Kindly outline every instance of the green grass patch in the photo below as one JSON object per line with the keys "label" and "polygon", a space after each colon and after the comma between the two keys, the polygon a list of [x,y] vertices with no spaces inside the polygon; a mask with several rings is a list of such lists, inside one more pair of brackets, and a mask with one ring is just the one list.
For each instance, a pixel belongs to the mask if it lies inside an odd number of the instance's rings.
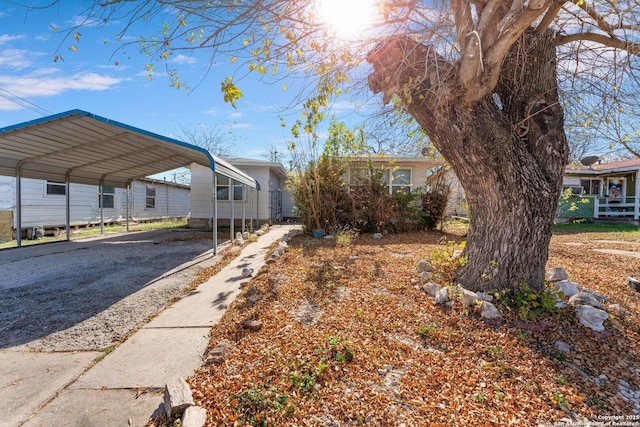
{"label": "green grass patch", "polygon": [[616,224],[594,223],[568,223],[566,224],[554,224],[553,229],[555,231],[577,233],[636,233],[640,235],[640,227],[633,224]]}

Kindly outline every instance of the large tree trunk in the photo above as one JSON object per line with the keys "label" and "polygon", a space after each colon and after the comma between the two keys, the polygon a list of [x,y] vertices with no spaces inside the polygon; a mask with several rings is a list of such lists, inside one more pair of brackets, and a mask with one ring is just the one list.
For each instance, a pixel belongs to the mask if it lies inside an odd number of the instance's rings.
{"label": "large tree trunk", "polygon": [[[430,48],[405,39],[376,52],[379,62],[372,58],[376,72],[370,76],[370,87],[375,91],[395,92],[402,97],[409,112],[421,125],[457,175],[465,191],[470,211],[470,226],[467,243],[462,254],[468,261],[458,272],[457,281],[468,289],[477,290],[516,288],[525,282],[535,289],[542,288],[553,221],[562,183],[562,178],[568,155],[568,148],[563,126],[563,112],[558,100],[556,73],[556,55],[553,33],[538,34],[528,31],[516,42],[503,62],[499,81],[493,95],[467,105],[461,105],[462,96],[456,89],[456,68],[434,54]],[[394,52],[404,51],[403,62],[394,61]],[[396,74],[392,77],[394,62]]]}

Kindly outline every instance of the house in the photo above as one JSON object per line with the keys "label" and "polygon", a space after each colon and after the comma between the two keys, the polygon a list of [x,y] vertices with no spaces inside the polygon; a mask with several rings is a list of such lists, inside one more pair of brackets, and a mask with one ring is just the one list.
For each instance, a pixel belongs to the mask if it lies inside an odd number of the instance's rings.
{"label": "house", "polygon": [[589,166],[577,165],[570,165],[566,168],[563,183],[566,197],[561,198],[557,212],[557,218],[619,219],[624,219],[638,221],[640,217],[640,159],[635,159],[618,161],[606,163],[597,162]]}
{"label": "house", "polygon": [[389,190],[390,194],[400,191],[412,191],[422,187],[426,187],[441,184],[450,191],[445,213],[446,217],[459,216],[468,216],[465,196],[461,185],[455,174],[439,159],[420,157],[372,156],[374,157],[356,157],[351,159],[347,180],[351,185],[369,166],[369,161],[374,169],[383,169],[382,180],[386,183],[391,183]]}
{"label": "house", "polygon": [[363,174],[367,174],[370,166],[375,170],[382,170],[382,182],[389,184],[388,188],[390,195],[399,191],[406,192],[412,191],[418,188],[426,185],[427,177],[432,174],[434,169],[442,165],[440,161],[424,157],[404,157],[382,156],[359,156],[349,158],[349,167],[347,173],[347,182],[351,184],[355,183]]}
{"label": "house", "polygon": [[[184,218],[190,215],[190,190],[188,186],[168,182],[149,179],[133,180],[130,186],[127,206],[126,188],[104,187],[102,201],[104,207],[101,214],[100,186],[94,185],[71,183],[69,189],[71,197],[70,212],[70,226],[100,225],[102,219],[106,223],[124,222],[128,216],[132,221],[146,221],[170,218]],[[42,227],[46,230],[64,229],[66,225],[66,186],[64,182],[36,179],[22,178],[22,220],[21,227],[24,233],[36,227]],[[16,177],[0,176],[0,211],[11,212],[11,217],[16,218]]]}
{"label": "house", "polygon": [[[252,177],[259,185],[259,191],[249,188],[231,179],[217,175],[216,180],[216,187],[217,211],[219,224],[230,226],[232,217],[234,226],[242,225],[258,227],[265,222],[270,224],[282,222],[284,219],[293,217],[293,206],[290,195],[286,190],[287,173],[281,164],[263,160],[240,158],[227,158],[223,159],[234,167]],[[212,219],[213,174],[211,169],[195,164],[191,168],[191,216],[189,220],[189,228],[210,228]]]}

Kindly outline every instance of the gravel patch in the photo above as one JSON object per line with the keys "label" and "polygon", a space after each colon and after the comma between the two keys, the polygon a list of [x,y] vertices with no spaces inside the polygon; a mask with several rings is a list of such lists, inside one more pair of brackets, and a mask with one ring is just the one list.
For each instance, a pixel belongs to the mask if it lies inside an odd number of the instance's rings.
{"label": "gravel patch", "polygon": [[198,270],[214,264],[220,258],[211,256],[211,233],[192,230],[160,230],[149,232],[140,232],[84,241],[65,242],[17,249],[0,252],[0,349],[23,345],[38,351],[65,351],[100,350],[121,342],[130,334],[141,327],[186,291]]}

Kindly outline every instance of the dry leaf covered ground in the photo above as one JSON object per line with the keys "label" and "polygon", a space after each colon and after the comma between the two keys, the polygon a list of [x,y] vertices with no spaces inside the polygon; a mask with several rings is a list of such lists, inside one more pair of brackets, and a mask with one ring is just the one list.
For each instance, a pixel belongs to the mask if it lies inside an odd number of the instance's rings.
{"label": "dry leaf covered ground", "polygon": [[[507,313],[504,324],[488,324],[456,303],[451,309],[436,306],[433,299],[421,292],[416,263],[447,247],[442,241],[463,241],[462,233],[447,233],[421,233],[385,236],[378,241],[365,234],[345,246],[336,245],[336,241],[300,236],[289,243],[289,250],[250,281],[212,333],[210,347],[221,345],[227,349],[223,363],[203,366],[189,381],[197,404],[208,409],[208,425],[321,426],[411,426],[554,425],[586,425],[586,419],[602,423],[617,417],[617,421],[640,426],[633,404],[619,396],[619,379],[627,382],[630,390],[640,390],[639,319],[640,295],[627,287],[627,277],[640,275],[640,257],[599,252],[594,249],[612,249],[640,253],[639,233],[556,232],[552,241],[548,267],[563,266],[571,280],[588,289],[604,294],[626,311],[605,321],[607,334],[596,335],[577,321],[571,308],[523,322],[515,312]],[[241,325],[248,319],[263,323],[258,331],[250,331]],[[560,339],[571,346],[569,353],[561,353],[553,344]],[[172,420],[157,421],[167,426]]]}

